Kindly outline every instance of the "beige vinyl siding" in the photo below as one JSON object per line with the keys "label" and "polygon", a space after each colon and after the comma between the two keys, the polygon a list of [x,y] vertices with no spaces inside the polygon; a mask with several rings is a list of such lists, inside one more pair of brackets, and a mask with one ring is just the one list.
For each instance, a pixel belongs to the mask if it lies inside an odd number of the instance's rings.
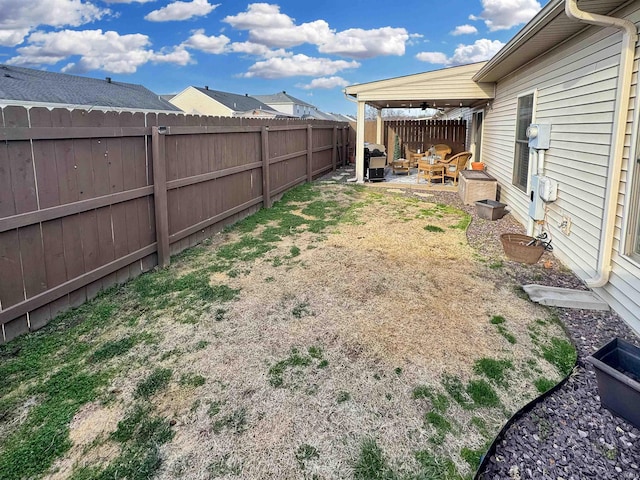
{"label": "beige vinyl siding", "polygon": [[[466,121],[466,129],[465,148],[470,151],[471,145],[472,124],[474,109],[467,107],[459,107],[450,110],[446,112],[446,115],[442,118],[447,119],[457,119],[459,118]],[[475,157],[473,160],[476,161]]]}
{"label": "beige vinyl siding", "polygon": [[[534,121],[552,124],[551,147],[545,157],[545,174],[559,182],[558,200],[548,206],[548,227],[552,233],[555,255],[585,279],[595,275],[602,231],[602,220],[607,181],[615,104],[618,69],[622,34],[615,30],[591,27],[558,48],[498,82],[493,108],[486,113],[483,150],[489,173],[498,178],[501,185],[501,200],[507,203],[515,216],[525,224],[528,216],[529,197],[511,184],[513,162],[517,96],[536,89]],[[618,201],[612,274],[608,286],[597,291],[640,333],[640,265],[620,253],[625,198],[633,162],[629,161],[631,138],[634,127],[632,123],[637,81],[636,72],[627,127],[624,164]],[[620,14],[640,24],[640,6],[637,1]],[[557,228],[565,215],[572,221],[571,233],[567,236]]]}
{"label": "beige vinyl siding", "polygon": [[189,87],[171,99],[170,102],[188,114],[217,116],[232,116],[233,112],[232,110],[192,87]]}
{"label": "beige vinyl siding", "polygon": [[[552,123],[551,146],[545,157],[545,173],[559,182],[559,199],[548,207],[547,220],[557,255],[583,277],[595,275],[597,262],[612,130],[621,34],[614,30],[592,28],[508,77],[498,82],[492,108],[487,111],[485,120],[484,157],[489,173],[498,178],[501,185],[501,200],[509,205],[513,214],[524,224],[528,221],[529,192],[523,192],[512,185],[517,101],[518,96],[535,91],[534,122]],[[572,219],[571,235],[566,236],[557,229],[564,215]]]}
{"label": "beige vinyl siding", "polygon": [[[635,160],[629,158],[633,152],[634,158],[640,154],[632,143],[634,128],[640,128],[640,126],[633,124],[634,116],[634,109],[640,107],[637,103],[638,85],[638,60],[640,52],[636,47],[635,61],[629,112],[627,119],[623,168],[622,172],[613,247],[612,270],[609,284],[604,288],[598,291],[608,302],[636,331],[640,334],[640,262],[624,255],[622,238],[626,231],[623,226],[627,220],[625,214],[640,215],[639,205],[632,209],[625,209],[625,203],[631,195],[631,181],[640,182],[640,178],[633,178],[633,172],[635,165]],[[624,12],[628,18],[636,23],[636,25],[640,24],[640,9],[637,5]],[[626,251],[632,250],[632,245],[626,245]]]}

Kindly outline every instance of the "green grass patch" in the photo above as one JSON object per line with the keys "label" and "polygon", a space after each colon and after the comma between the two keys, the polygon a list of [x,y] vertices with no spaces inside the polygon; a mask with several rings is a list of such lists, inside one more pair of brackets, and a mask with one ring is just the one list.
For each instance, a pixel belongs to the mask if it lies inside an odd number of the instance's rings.
{"label": "green grass patch", "polygon": [[422,385],[419,385],[414,388],[412,392],[412,397],[415,399],[431,399],[432,397],[432,393],[430,388],[426,386]]}
{"label": "green grass patch", "polygon": [[306,467],[306,463],[312,460],[319,458],[319,454],[318,450],[314,447],[308,444],[303,444],[298,447],[295,453],[295,457],[301,470],[304,470]]}
{"label": "green grass patch", "polygon": [[389,466],[382,450],[374,439],[370,438],[366,438],[361,443],[359,455],[355,462],[353,469],[353,478],[356,480],[390,480],[396,477]]}
{"label": "green grass patch", "polygon": [[137,343],[137,339],[133,336],[129,336],[118,340],[108,341],[103,344],[89,357],[89,361],[93,363],[106,361],[112,358],[125,354]]}
{"label": "green grass patch", "polygon": [[544,394],[545,393],[556,385],[558,382],[542,377],[540,377],[534,381],[534,384],[536,388],[540,394]]}
{"label": "green grass patch", "polygon": [[[328,366],[328,362],[322,358],[322,348],[315,346],[308,347],[308,355],[300,353],[298,349],[292,348],[289,355],[286,359],[282,360],[271,366],[268,372],[270,385],[276,388],[280,388],[286,386],[295,387],[297,383],[296,380],[300,379],[305,369],[313,365],[317,361],[316,367],[321,369]],[[293,374],[290,375],[291,381],[285,383],[285,375],[288,370]]]}
{"label": "green grass patch", "polygon": [[201,375],[189,373],[187,374],[183,374],[178,382],[182,386],[192,387],[196,388],[205,384],[207,379]]}
{"label": "green grass patch", "polygon": [[440,434],[445,434],[451,431],[452,427],[451,423],[442,415],[440,413],[433,411],[429,411],[425,416],[425,421],[429,424],[433,426]]}
{"label": "green grass patch", "polygon": [[472,449],[467,447],[463,447],[460,452],[460,456],[467,462],[473,471],[475,471],[479,468],[483,455],[487,452],[487,448]]}
{"label": "green grass patch", "polygon": [[513,369],[513,363],[509,360],[499,360],[488,358],[481,358],[474,363],[474,372],[479,375],[483,375],[498,385],[502,386],[506,386],[506,371]]}
{"label": "green grass patch", "polygon": [[569,341],[555,337],[550,339],[550,344],[541,346],[542,356],[550,363],[556,367],[556,368],[563,377],[569,375],[574,367],[577,356],[575,348]]}
{"label": "green grass patch", "polygon": [[505,323],[506,319],[502,316],[496,315],[491,317],[490,322],[492,324],[497,325]]}
{"label": "green grass patch", "polygon": [[445,374],[442,378],[442,384],[445,390],[453,400],[457,402],[463,409],[468,410],[473,408],[473,402],[467,393],[463,384],[459,378],[455,376]]}
{"label": "green grass patch", "polygon": [[435,225],[427,224],[423,229],[429,232],[439,233],[444,232],[444,229]]}
{"label": "green grass patch", "polygon": [[463,213],[462,218],[455,224],[450,227],[450,228],[454,229],[458,229],[464,231],[466,231],[471,222],[472,218],[470,214]]}
{"label": "green grass patch", "polygon": [[134,393],[134,397],[148,399],[155,394],[167,387],[172,376],[172,370],[170,369],[156,368],[149,376],[138,384]]}
{"label": "green grass patch", "polygon": [[429,451],[423,450],[415,453],[415,457],[420,467],[420,472],[416,479],[433,480],[465,480],[458,472],[457,468],[451,459],[444,457],[440,457]]}
{"label": "green grass patch", "polygon": [[484,380],[471,380],[467,386],[466,390],[469,396],[470,396],[477,407],[496,407],[500,405],[499,399],[496,393],[490,385]]}
{"label": "green grass patch", "polygon": [[350,400],[351,396],[349,392],[344,391],[340,391],[337,395],[336,400],[338,404],[346,402]]}
{"label": "green grass patch", "polygon": [[499,269],[504,267],[504,265],[503,261],[495,261],[497,262],[492,262],[489,266],[490,269]]}
{"label": "green grass patch", "polygon": [[309,305],[307,302],[303,302],[298,304],[292,309],[292,314],[295,318],[300,319],[300,318],[308,316],[313,315],[313,312],[310,310]]}

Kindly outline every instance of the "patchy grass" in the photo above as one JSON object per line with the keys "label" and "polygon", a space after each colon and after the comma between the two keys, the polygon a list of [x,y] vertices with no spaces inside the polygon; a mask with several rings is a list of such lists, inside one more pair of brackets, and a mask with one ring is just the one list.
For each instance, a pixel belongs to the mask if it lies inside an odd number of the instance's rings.
{"label": "patchy grass", "polygon": [[488,358],[481,358],[474,363],[474,372],[479,375],[483,375],[494,382],[496,384],[502,386],[506,386],[506,373],[513,368],[513,363],[509,360],[499,360]]}
{"label": "patchy grass", "polygon": [[[406,480],[470,478],[483,447],[523,400],[552,384],[570,357],[560,325],[527,300],[518,298],[508,279],[491,304],[482,301],[464,306],[466,315],[423,294],[453,284],[480,299],[490,288],[483,275],[487,262],[466,244],[467,215],[458,209],[404,194],[394,195],[357,186],[311,184],[290,191],[270,209],[262,209],[199,246],[172,257],[172,266],[149,272],[61,316],[43,330],[0,347],[0,479],[48,478],[97,479],[190,478],[204,475],[213,478],[376,478]],[[488,329],[486,311],[501,312]],[[433,236],[424,230],[424,224],[435,226]],[[541,433],[550,427],[539,421]],[[469,334],[479,341],[469,345]]]}
{"label": "patchy grass", "polygon": [[429,232],[440,233],[444,232],[444,229],[438,226],[429,224],[424,227],[425,230]]}

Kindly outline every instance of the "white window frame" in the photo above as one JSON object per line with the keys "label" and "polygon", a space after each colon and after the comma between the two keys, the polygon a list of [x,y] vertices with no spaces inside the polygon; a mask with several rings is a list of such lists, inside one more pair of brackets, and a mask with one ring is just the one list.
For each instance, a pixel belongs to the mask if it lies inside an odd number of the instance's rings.
{"label": "white window frame", "polygon": [[531,123],[536,123],[536,116],[538,93],[538,89],[532,89],[532,90],[519,93],[516,98],[516,109],[514,135],[514,148],[512,166],[512,184],[516,189],[521,190],[524,194],[529,195],[533,164],[532,159],[533,153],[531,149],[529,149],[529,154],[527,176],[526,184],[524,190],[521,189],[519,185],[515,183],[516,161],[516,151],[518,127],[518,106],[520,98],[532,95],[532,106]]}
{"label": "white window frame", "polygon": [[628,161],[627,182],[625,193],[625,203],[623,211],[622,244],[620,249],[620,253],[637,266],[640,267],[640,130],[640,125],[636,124],[633,130],[635,138],[631,140],[634,147],[630,153]]}

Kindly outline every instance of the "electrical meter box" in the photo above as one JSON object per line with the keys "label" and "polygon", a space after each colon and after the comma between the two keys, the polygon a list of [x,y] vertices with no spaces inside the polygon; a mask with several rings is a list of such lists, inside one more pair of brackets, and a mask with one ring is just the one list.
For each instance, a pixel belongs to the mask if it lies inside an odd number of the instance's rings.
{"label": "electrical meter box", "polygon": [[531,177],[531,189],[530,193],[529,216],[534,220],[538,221],[544,219],[544,213],[545,208],[544,203],[542,199],[539,194],[540,182],[539,183],[540,177],[536,175]]}
{"label": "electrical meter box", "polygon": [[548,177],[544,176],[540,176],[538,179],[538,193],[541,199],[546,203],[553,202],[557,200],[557,195],[558,185],[556,181]]}
{"label": "electrical meter box", "polygon": [[526,131],[526,135],[528,138],[528,147],[538,150],[546,150],[550,148],[550,138],[551,124],[531,124]]}

